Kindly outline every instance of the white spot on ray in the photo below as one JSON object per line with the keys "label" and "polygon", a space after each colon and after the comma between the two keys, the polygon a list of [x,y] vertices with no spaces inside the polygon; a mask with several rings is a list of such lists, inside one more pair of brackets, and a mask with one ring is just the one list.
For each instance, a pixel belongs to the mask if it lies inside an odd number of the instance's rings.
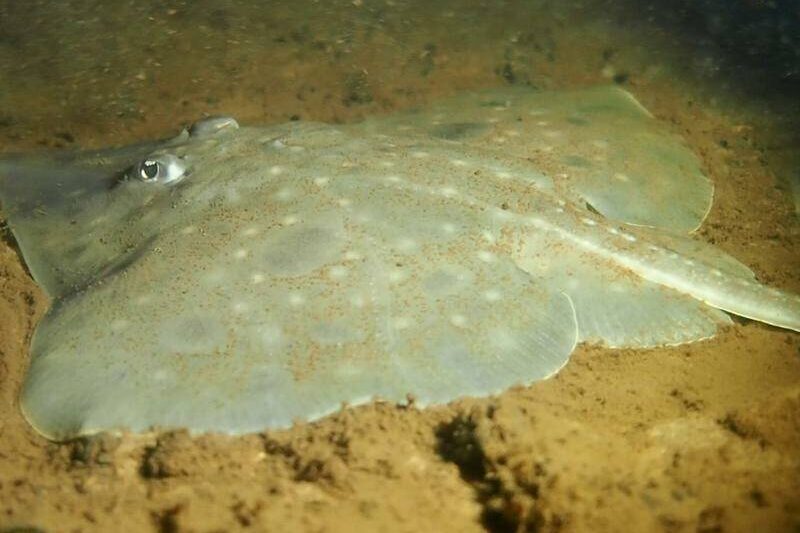
{"label": "white spot on ray", "polygon": [[506,221],[512,218],[512,214],[505,210],[497,208],[492,211],[493,218],[499,221]]}
{"label": "white spot on ray", "polygon": [[381,161],[380,164],[382,166],[385,168],[391,168],[395,166],[395,163],[391,161]]}
{"label": "white spot on ray", "polygon": [[272,176],[276,176],[280,175],[285,171],[282,167],[278,165],[273,165],[275,166],[270,167],[269,172]]}
{"label": "white spot on ray", "polygon": [[328,273],[329,277],[336,279],[342,279],[346,277],[348,273],[348,268],[344,266],[340,265],[335,265],[329,268]]}
{"label": "white spot on ray", "polygon": [[244,230],[243,229],[242,235],[246,237],[250,237],[254,236],[259,232],[258,228],[254,227],[249,227]]}
{"label": "white spot on ray", "polygon": [[502,298],[502,294],[499,290],[495,289],[489,289],[482,294],[487,301],[492,302],[498,301]]}
{"label": "white spot on ray", "polygon": [[249,254],[248,250],[241,248],[237,249],[234,253],[234,257],[239,260],[246,258]]}
{"label": "white spot on ray", "polygon": [[339,198],[337,201],[338,205],[342,207],[348,207],[352,205],[352,201],[350,199],[346,198]]}
{"label": "white spot on ray", "polygon": [[365,210],[361,210],[354,214],[354,221],[360,224],[364,224],[368,223],[373,220],[373,216],[369,211]]}
{"label": "white spot on ray", "polygon": [[398,268],[394,268],[396,269],[391,270],[387,276],[388,280],[392,283],[397,283],[405,279],[406,275],[404,271]]}
{"label": "white spot on ray", "polygon": [[461,159],[450,159],[449,162],[453,165],[459,167],[465,167],[469,164],[467,162]]}
{"label": "white spot on ray", "polygon": [[496,258],[494,254],[491,252],[487,250],[482,250],[478,252],[478,257],[481,261],[489,263],[493,262]]}
{"label": "white spot on ray", "polygon": [[318,177],[313,180],[314,184],[319,187],[323,187],[327,185],[329,182],[329,178],[327,177]]}
{"label": "white spot on ray", "polygon": [[281,345],[283,340],[283,332],[279,326],[272,324],[268,324],[259,328],[261,340],[267,348],[275,348]]}
{"label": "white spot on ray", "polygon": [[240,202],[242,198],[238,190],[234,188],[228,188],[225,193],[227,202],[235,204]]}
{"label": "white spot on ray", "polygon": [[429,153],[424,151],[412,151],[410,155],[411,155],[412,158],[419,159],[427,158],[429,155]]}
{"label": "white spot on ray", "polygon": [[360,294],[354,294],[349,297],[349,301],[354,307],[359,308],[363,308],[366,303],[366,301],[364,297]]}
{"label": "white spot on ray", "polygon": [[362,258],[361,254],[355,251],[349,250],[344,254],[344,259],[349,261],[353,261],[358,260]]}
{"label": "white spot on ray", "polygon": [[392,321],[392,325],[394,329],[399,330],[403,330],[408,328],[412,326],[412,320],[407,317],[395,317]]}
{"label": "white spot on ray", "polygon": [[497,349],[508,352],[519,348],[519,342],[516,336],[504,329],[496,329],[492,331],[491,338],[492,342]]}
{"label": "white spot on ray", "polygon": [[458,191],[454,188],[450,186],[445,186],[440,189],[441,194],[445,196],[446,197],[452,197],[458,194]]}
{"label": "white spot on ray", "polygon": [[406,253],[414,251],[417,247],[417,244],[415,240],[411,238],[406,237],[400,239],[396,244],[396,248],[400,251]]}
{"label": "white spot on ray", "polygon": [[304,304],[306,300],[302,294],[298,292],[292,292],[289,296],[288,301],[291,306],[296,307],[300,306]]}
{"label": "white spot on ray", "polygon": [[288,215],[282,219],[281,223],[286,226],[293,225],[297,223],[299,218],[295,215]]}
{"label": "white spot on ray", "polygon": [[196,231],[196,227],[194,225],[190,225],[181,229],[180,233],[183,235],[188,235],[193,233]]}
{"label": "white spot on ray", "polygon": [[258,284],[262,283],[265,279],[264,275],[260,273],[255,273],[251,275],[251,280],[253,284]]}
{"label": "white spot on ray", "polygon": [[291,188],[287,187],[283,187],[274,194],[273,198],[280,201],[286,201],[290,199],[294,196],[294,192]]}
{"label": "white spot on ray", "polygon": [[625,288],[622,284],[618,283],[612,283],[607,286],[607,288],[612,292],[618,293],[622,293],[627,292]]}
{"label": "white spot on ray", "polygon": [[444,233],[451,234],[455,233],[457,230],[456,226],[451,223],[447,222],[442,224],[441,228]]}
{"label": "white spot on ray", "polygon": [[459,314],[455,314],[450,317],[451,324],[457,327],[462,328],[467,325],[467,318],[463,315]]}
{"label": "white spot on ray", "polygon": [[201,279],[206,285],[210,285],[214,286],[220,284],[224,280],[225,276],[225,272],[218,268],[213,269],[213,270],[202,275]]}

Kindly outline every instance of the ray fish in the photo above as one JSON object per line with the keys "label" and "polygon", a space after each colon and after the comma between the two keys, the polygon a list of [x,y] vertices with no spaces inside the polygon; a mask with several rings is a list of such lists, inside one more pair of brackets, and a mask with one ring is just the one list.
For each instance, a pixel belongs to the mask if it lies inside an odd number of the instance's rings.
{"label": "ray fish", "polygon": [[418,109],[346,126],[300,121],[263,127],[240,127],[233,118],[206,119],[172,139],[118,149],[10,157],[0,160],[0,202],[31,275],[52,299],[52,306],[36,328],[31,344],[31,362],[21,395],[22,412],[35,429],[53,440],[106,431],[175,427],[235,434],[284,427],[375,399],[403,403],[412,394],[417,406],[444,403],[463,396],[484,396],[553,376],[565,365],[578,342],[614,347],[659,347],[711,338],[734,314],[797,332],[800,328],[800,298],[761,284],[744,264],[694,236],[712,204],[713,188],[692,151],[624,90],[604,87],[568,92],[543,92],[521,89],[468,93]]}

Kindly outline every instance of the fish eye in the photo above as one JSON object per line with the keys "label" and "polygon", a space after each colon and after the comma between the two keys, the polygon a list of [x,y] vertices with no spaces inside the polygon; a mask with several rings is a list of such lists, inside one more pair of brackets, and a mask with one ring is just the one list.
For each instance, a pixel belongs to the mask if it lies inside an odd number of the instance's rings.
{"label": "fish eye", "polygon": [[160,171],[158,161],[150,160],[145,160],[140,166],[139,173],[140,173],[139,177],[144,181],[149,181],[157,179],[158,175]]}
{"label": "fish eye", "polygon": [[133,173],[137,179],[147,183],[153,183],[170,184],[179,180],[185,176],[187,172],[187,166],[184,160],[172,154],[165,154],[145,159],[134,167]]}

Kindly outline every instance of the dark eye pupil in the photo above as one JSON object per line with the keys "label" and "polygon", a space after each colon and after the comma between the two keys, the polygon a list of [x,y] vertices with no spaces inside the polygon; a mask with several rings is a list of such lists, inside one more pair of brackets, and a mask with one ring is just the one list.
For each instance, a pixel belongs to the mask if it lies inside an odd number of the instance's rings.
{"label": "dark eye pupil", "polygon": [[141,175],[142,179],[149,180],[155,179],[158,174],[159,166],[156,161],[145,161],[141,167]]}

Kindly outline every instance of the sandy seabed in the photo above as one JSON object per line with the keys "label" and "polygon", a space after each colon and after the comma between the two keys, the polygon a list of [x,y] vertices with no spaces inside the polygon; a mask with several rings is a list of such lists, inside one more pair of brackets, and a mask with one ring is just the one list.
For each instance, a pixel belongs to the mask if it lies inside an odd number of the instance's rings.
{"label": "sandy seabed", "polygon": [[[292,531],[797,531],[800,527],[800,335],[740,319],[712,340],[656,350],[613,350],[582,346],[557,377],[489,399],[467,399],[425,410],[378,403],[345,410],[314,423],[242,437],[190,436],[183,430],[88,438],[56,445],[35,434],[20,415],[17,397],[25,373],[30,335],[49,303],[27,274],[8,234],[0,244],[0,531]],[[104,146],[166,136],[206,114],[229,114],[250,125],[298,119],[343,122],[414,106],[464,89],[515,84],[556,89],[619,82],[692,146],[717,188],[714,207],[697,238],[715,243],[751,267],[762,282],[800,292],[799,225],[782,176],[798,159],[798,104],[759,88],[757,81],[731,75],[730,62],[714,46],[640,9],[616,3],[410,1],[252,2],[13,2],[0,2],[0,138],[3,152]]]}

